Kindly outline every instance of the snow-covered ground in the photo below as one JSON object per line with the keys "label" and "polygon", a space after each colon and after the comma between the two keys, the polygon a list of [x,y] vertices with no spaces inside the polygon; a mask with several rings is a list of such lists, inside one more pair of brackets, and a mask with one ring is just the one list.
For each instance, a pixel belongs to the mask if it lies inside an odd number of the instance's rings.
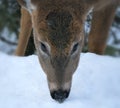
{"label": "snow-covered ground", "polygon": [[28,57],[21,57],[9,56],[5,54],[1,53],[0,54],[0,108],[120,108],[120,58],[115,58],[107,56],[100,56],[90,53],[82,54],[80,63],[76,72],[74,75],[72,87],[71,92],[69,97],[64,103],[60,104],[57,102],[51,99],[48,88],[45,74],[43,73],[38,61],[37,56],[33,55]]}

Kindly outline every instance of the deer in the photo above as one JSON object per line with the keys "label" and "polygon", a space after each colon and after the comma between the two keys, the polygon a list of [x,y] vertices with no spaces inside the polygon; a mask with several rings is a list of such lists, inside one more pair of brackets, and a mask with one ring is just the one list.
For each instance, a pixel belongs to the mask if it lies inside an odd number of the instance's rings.
{"label": "deer", "polygon": [[41,66],[47,77],[48,86],[50,93],[51,97],[55,100],[61,103],[68,98],[71,89],[72,83],[73,74],[74,74],[78,66],[78,64],[80,60],[80,54],[82,50],[84,43],[84,24],[88,13],[92,8],[93,12],[93,15],[91,29],[89,34],[88,41],[89,52],[92,52],[98,54],[104,54],[104,51],[106,47],[106,43],[108,36],[109,30],[117,8],[119,3],[119,0],[17,0],[18,2],[21,6],[21,28],[19,37],[18,46],[15,54],[19,56],[24,56],[24,55],[28,41],[29,38],[32,30],[33,30],[35,47],[36,47],[38,58]]}

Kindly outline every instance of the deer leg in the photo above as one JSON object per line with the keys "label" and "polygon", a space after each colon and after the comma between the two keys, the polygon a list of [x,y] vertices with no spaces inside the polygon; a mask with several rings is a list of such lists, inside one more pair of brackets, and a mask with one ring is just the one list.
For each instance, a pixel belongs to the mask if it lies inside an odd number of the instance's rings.
{"label": "deer leg", "polygon": [[21,28],[19,36],[18,44],[15,54],[19,56],[23,56],[25,53],[25,52],[28,42],[32,29],[32,26],[30,14],[24,9],[22,7],[21,11],[22,15],[21,17],[21,21],[20,30]]}
{"label": "deer leg", "polygon": [[114,17],[115,11],[117,7],[117,6],[110,5],[98,11],[94,10],[96,9],[94,7],[93,13],[93,17],[92,22],[91,29],[88,40],[89,40],[88,43],[88,47],[89,51],[97,54],[103,54],[106,47],[106,43],[108,36],[109,30],[112,23],[112,21]]}

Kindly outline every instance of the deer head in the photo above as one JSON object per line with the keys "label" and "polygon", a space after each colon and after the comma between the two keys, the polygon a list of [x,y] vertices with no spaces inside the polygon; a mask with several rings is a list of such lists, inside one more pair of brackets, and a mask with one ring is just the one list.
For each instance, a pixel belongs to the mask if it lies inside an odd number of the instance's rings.
{"label": "deer head", "polygon": [[[71,90],[72,78],[73,74],[75,71],[77,67],[79,61],[81,49],[82,49],[84,38],[84,23],[87,13],[91,7],[95,4],[97,0],[86,0],[18,0],[22,7],[29,11],[30,15],[31,15],[32,23],[34,34],[34,39],[40,63],[43,69],[47,76],[48,85],[49,87],[52,98],[60,102],[62,102],[69,96],[70,88]],[[25,28],[28,29],[30,28]]]}

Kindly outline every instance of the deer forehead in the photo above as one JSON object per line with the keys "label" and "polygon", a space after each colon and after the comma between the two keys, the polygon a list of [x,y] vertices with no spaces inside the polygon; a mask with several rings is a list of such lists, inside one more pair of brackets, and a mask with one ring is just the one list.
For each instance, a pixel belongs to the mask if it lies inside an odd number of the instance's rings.
{"label": "deer forehead", "polygon": [[69,12],[65,11],[57,12],[59,11],[52,11],[48,13],[46,13],[46,16],[40,14],[43,14],[41,13],[39,14],[38,12],[38,15],[36,15],[33,22],[35,27],[33,28],[37,31],[35,32],[38,32],[38,38],[40,38],[39,40],[43,39],[43,38],[50,42],[53,45],[57,47],[58,45],[58,48],[60,44],[64,47],[66,47],[67,43],[71,42],[71,41],[73,38],[74,37],[71,32],[72,32],[71,29],[73,18],[71,14]]}
{"label": "deer forehead", "polygon": [[47,22],[49,35],[48,38],[52,43],[53,45],[59,48],[65,49],[63,48],[67,47],[68,43],[70,42],[72,37],[71,38],[70,30],[70,26],[72,19],[72,15],[68,12],[63,11],[61,12],[51,12],[47,15],[46,20]]}

